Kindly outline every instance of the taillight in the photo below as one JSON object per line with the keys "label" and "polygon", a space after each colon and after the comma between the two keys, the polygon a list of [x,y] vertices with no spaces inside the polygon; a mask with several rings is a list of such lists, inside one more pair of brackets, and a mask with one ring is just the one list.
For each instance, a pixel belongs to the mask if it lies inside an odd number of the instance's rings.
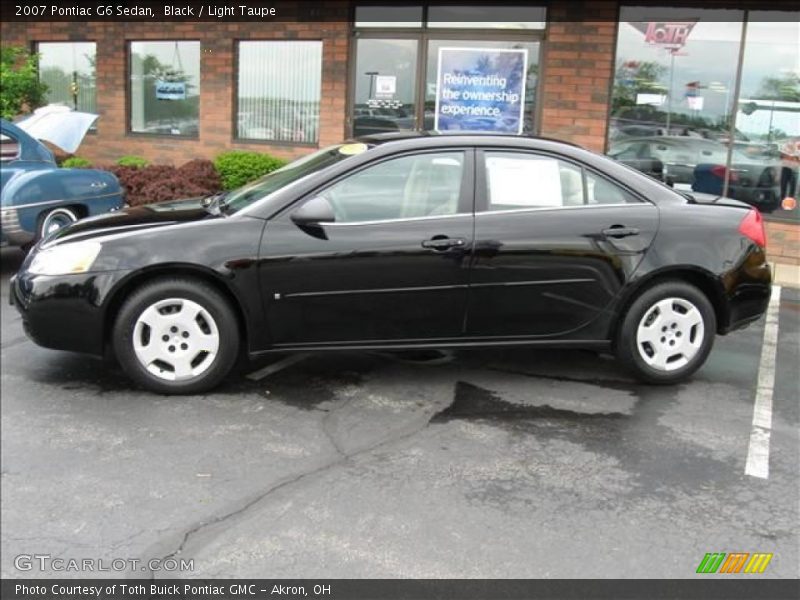
{"label": "taillight", "polygon": [[741,234],[748,238],[761,247],[766,247],[766,235],[762,216],[756,209],[750,209],[740,223],[738,230]]}
{"label": "taillight", "polygon": [[[722,165],[716,165],[710,169],[712,174],[724,180],[727,171],[728,171],[726,167]],[[738,173],[730,170],[730,182],[737,182],[739,178]]]}

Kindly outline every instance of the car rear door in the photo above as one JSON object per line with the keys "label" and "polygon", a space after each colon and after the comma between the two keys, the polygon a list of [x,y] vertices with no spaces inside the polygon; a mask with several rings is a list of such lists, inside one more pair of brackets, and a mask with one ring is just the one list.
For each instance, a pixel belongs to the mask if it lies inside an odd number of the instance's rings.
{"label": "car rear door", "polygon": [[[582,338],[576,332],[601,316],[639,264],[657,232],[659,212],[655,206],[593,170],[564,158],[531,152],[486,149],[477,151],[475,236],[467,319],[466,336],[504,338],[541,336]],[[586,330],[586,339],[594,339],[593,334]]]}
{"label": "car rear door", "polygon": [[[262,293],[272,341],[275,346],[400,343],[459,338],[463,331],[473,230],[474,152],[470,149],[446,149],[395,156],[373,163],[328,185],[271,220],[265,228],[259,264]],[[307,202],[321,197],[330,203],[336,216],[335,221],[312,227],[296,225],[290,214]]]}

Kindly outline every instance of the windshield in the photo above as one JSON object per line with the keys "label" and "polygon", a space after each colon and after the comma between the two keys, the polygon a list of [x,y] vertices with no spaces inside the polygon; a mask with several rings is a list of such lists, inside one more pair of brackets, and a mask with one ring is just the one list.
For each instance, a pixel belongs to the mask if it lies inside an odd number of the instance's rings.
{"label": "windshield", "polygon": [[354,143],[327,147],[290,163],[283,167],[268,174],[263,177],[240,188],[231,191],[223,199],[223,212],[231,214],[243,209],[264,198],[276,191],[301,179],[357,154],[365,151],[369,148],[366,144]]}

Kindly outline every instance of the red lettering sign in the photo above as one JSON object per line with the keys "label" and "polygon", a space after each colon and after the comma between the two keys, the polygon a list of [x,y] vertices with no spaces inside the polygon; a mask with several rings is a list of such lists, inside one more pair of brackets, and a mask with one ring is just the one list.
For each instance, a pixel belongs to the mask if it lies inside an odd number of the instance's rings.
{"label": "red lettering sign", "polygon": [[649,44],[661,46],[670,49],[676,50],[684,46],[696,22],[649,22],[645,31],[645,42]]}

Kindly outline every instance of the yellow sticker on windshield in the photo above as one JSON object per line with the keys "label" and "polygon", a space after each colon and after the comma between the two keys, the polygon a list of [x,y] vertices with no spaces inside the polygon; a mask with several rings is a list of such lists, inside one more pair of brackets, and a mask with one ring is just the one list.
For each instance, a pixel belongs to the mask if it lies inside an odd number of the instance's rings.
{"label": "yellow sticker on windshield", "polygon": [[356,155],[365,152],[368,148],[367,144],[361,143],[352,143],[343,145],[338,150],[340,154],[347,155]]}

